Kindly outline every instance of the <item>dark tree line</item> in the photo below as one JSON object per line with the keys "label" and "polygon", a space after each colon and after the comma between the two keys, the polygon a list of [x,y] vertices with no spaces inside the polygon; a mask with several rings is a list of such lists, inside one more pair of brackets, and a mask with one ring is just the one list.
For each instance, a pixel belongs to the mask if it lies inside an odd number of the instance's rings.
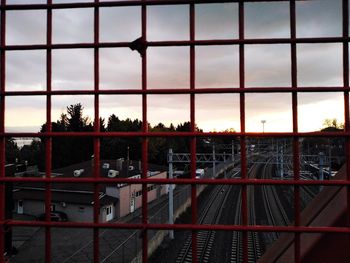
{"label": "dark tree line", "polygon": [[[84,161],[91,160],[93,153],[93,138],[87,137],[52,137],[52,169],[59,168]],[[130,160],[141,160],[142,144],[142,139],[139,137],[102,137],[100,141],[100,149],[101,159],[105,159],[130,158]],[[5,150],[7,163],[13,163],[17,161],[23,163],[26,161],[29,165],[37,165],[42,172],[45,168],[45,138],[33,139],[31,144],[18,147],[15,141],[11,138],[6,139],[6,145]],[[148,145],[148,159],[149,163],[160,164],[167,165],[167,154],[170,147],[176,153],[189,153],[190,149],[191,139],[187,137],[163,137],[150,137]],[[345,150],[345,143],[344,138],[340,137],[327,138],[321,137],[307,137],[302,140],[301,147],[303,154],[309,154],[316,155],[322,152],[340,157],[339,160],[332,160],[334,166],[339,166],[344,162]],[[93,131],[93,123],[88,117],[84,116],[82,104],[68,105],[66,113],[61,114],[60,118],[56,121],[52,123],[52,132],[89,132]],[[137,132],[142,130],[142,121],[128,118],[124,120],[119,119],[114,113],[106,120],[100,118],[100,131],[105,132]],[[230,145],[233,141],[237,146],[238,142],[238,137],[225,136],[227,137],[196,138],[196,149],[197,153],[211,153],[213,145],[216,145],[216,152],[220,152],[220,145]],[[191,130],[191,125],[189,121],[175,126],[171,123],[168,127],[161,123],[153,127],[148,125],[149,132],[187,132]],[[343,131],[343,124],[339,123],[335,118],[331,120],[325,120],[324,127],[321,131],[330,132]],[[40,129],[40,133],[46,132],[47,128],[45,123]],[[230,153],[230,149],[226,149],[226,153]],[[200,128],[196,128],[197,131],[201,132]]]}
{"label": "dark tree line", "polygon": [[[92,139],[87,137],[76,137],[73,136],[69,137],[52,137],[52,165],[53,169],[61,167],[91,159],[91,155],[93,151],[93,146]],[[83,107],[79,102],[78,104],[67,106],[67,114],[61,114],[60,119],[52,123],[52,132],[89,132],[93,131],[93,126],[89,118],[83,115]],[[45,156],[45,140],[42,140],[43,147],[41,147],[42,152],[41,156]],[[38,168],[43,169],[44,167],[45,160],[40,160]],[[45,123],[41,128],[40,132],[42,133],[48,130]]]}
{"label": "dark tree line", "polygon": [[[52,137],[52,168],[54,169],[63,167],[84,161],[91,160],[93,153],[93,137],[62,136],[64,137]],[[142,144],[142,139],[139,137],[102,137],[100,141],[100,149],[101,159],[105,159],[130,158],[130,160],[141,160]],[[20,162],[27,161],[29,165],[37,165],[42,172],[45,168],[45,147],[46,139],[39,136],[40,139],[33,140],[31,144],[19,148],[13,140],[9,139],[6,144],[6,159],[8,163],[14,163],[16,159]],[[181,137],[153,137],[149,138],[148,151],[149,162],[156,164],[166,164],[168,149],[171,148],[176,152],[190,152],[190,139]],[[88,117],[84,116],[83,107],[80,103],[66,107],[66,113],[61,114],[58,120],[52,123],[52,132],[89,132],[93,131],[93,123]],[[114,113],[106,120],[100,118],[100,131],[105,132],[137,132],[142,130],[142,121],[137,119],[133,120],[129,118],[122,120],[118,118]],[[148,126],[149,132],[187,132],[191,130],[190,122],[186,122],[175,126],[172,124],[168,127],[161,123],[153,127]],[[43,133],[47,131],[47,125],[43,124],[39,133]]]}

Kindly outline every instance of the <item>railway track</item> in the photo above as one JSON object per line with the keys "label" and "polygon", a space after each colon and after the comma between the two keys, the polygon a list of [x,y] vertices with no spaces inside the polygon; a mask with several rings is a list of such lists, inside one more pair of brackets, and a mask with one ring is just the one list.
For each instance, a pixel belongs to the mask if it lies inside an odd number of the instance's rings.
{"label": "railway track", "polygon": [[[248,232],[248,262],[250,263],[257,262],[262,253],[260,246],[260,240],[257,232]],[[232,236],[231,255],[230,262],[243,262],[243,243],[242,232],[234,231]],[[253,187],[248,187],[248,203],[250,204],[249,209],[249,225],[256,225],[255,202],[255,195]],[[241,225],[242,223],[241,213],[242,203],[242,197],[240,190],[237,201],[237,206],[234,221],[234,225]],[[250,169],[249,173],[254,172],[254,169]]]}
{"label": "railway track", "polygon": [[[260,242],[257,232],[248,232],[248,262],[257,262],[257,261],[261,255]],[[251,187],[252,188],[248,188],[248,204],[250,204],[249,215],[249,222],[252,226],[257,224],[255,210],[256,212],[255,205],[255,193],[253,188]]]}
{"label": "railway track", "polygon": [[[266,218],[268,225],[277,226],[289,225],[290,221],[283,206],[279,197],[276,190],[276,187],[272,185],[262,185],[261,191],[266,215]],[[272,166],[267,162],[263,167],[261,174],[261,179],[267,179],[269,178],[268,174],[273,174]],[[272,232],[269,235],[269,242],[272,242],[278,239],[280,233]]]}
{"label": "railway track", "polygon": [[[233,262],[241,262],[243,261],[242,244],[242,233],[238,231],[234,231],[232,236],[231,255],[230,261]],[[241,191],[239,191],[239,193],[237,201],[237,206],[234,220],[234,224],[236,225],[240,225],[241,223],[241,204],[242,206],[241,197]]]}
{"label": "railway track", "polygon": [[[201,212],[198,222],[200,224],[217,224],[221,214],[222,209],[225,203],[232,186],[228,185],[217,185],[213,190],[208,201],[208,205]],[[198,262],[210,262],[210,256],[211,252],[215,239],[216,231],[197,231],[197,256]],[[192,262],[192,235],[188,235],[184,244],[176,260],[176,263]]]}

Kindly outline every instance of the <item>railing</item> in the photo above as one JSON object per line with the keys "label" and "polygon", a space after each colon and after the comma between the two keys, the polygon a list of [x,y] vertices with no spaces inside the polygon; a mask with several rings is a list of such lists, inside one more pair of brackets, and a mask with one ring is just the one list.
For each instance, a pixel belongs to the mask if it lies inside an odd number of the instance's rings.
{"label": "railing", "polygon": [[[141,231],[142,262],[147,262],[149,241],[148,233],[157,230],[192,230],[192,253],[197,256],[197,230],[215,230],[238,231],[242,233],[243,247],[243,262],[248,262],[248,233],[257,231],[278,232],[294,232],[294,253],[296,262],[301,262],[300,242],[302,233],[350,233],[350,159],[349,74],[349,0],[342,0],[342,35],[334,37],[296,37],[296,0],[282,1],[289,4],[290,36],[282,38],[272,38],[250,39],[245,37],[245,10],[246,2],[260,2],[252,0],[247,1],[233,0],[175,0],[171,1],[157,0],[94,1],[81,3],[54,3],[50,0],[43,4],[27,4],[17,5],[1,0],[0,57],[0,152],[0,255],[4,255],[6,251],[5,244],[5,234],[9,227],[32,226],[45,226],[45,262],[52,262],[51,248],[52,244],[51,228],[56,227],[76,227],[93,229],[92,262],[104,261],[100,252],[101,241],[100,236],[102,228],[112,228],[116,230],[128,228]],[[338,181],[300,180],[300,157],[299,138],[310,137],[341,137],[346,139],[347,179]],[[300,221],[301,207],[300,194],[302,185],[339,185],[347,187],[347,212],[347,228],[326,226],[322,227],[303,227]],[[247,175],[247,141],[248,137],[289,137],[292,141],[293,165],[293,180],[250,179]],[[290,69],[291,85],[287,87],[246,87],[245,54],[246,45],[264,45],[283,44],[290,46],[291,65]],[[332,86],[305,87],[298,85],[297,44],[338,43],[342,46],[342,85]],[[249,211],[247,186],[261,184],[294,186],[294,226],[263,226],[249,225],[248,218]],[[226,178],[217,180],[207,179],[196,179],[196,144],[199,137],[215,138],[220,136],[238,139],[240,144],[241,179]],[[343,94],[344,102],[344,130],[340,132],[316,132],[310,133],[300,132],[298,125],[298,94],[307,92],[339,92]],[[239,87],[196,88],[196,47],[211,45],[234,45],[239,49]],[[242,186],[241,222],[237,225],[198,225],[197,196],[197,184],[234,184]],[[272,132],[256,133],[246,131],[246,97],[247,93],[283,93],[290,94],[292,99],[292,131],[282,133]],[[147,178],[148,166],[148,140],[153,137],[177,138],[184,137],[190,139],[190,153],[191,175],[190,179],[155,179]],[[176,89],[169,87],[161,89],[149,89],[147,82],[147,48],[185,46],[189,48],[189,87]],[[94,221],[89,223],[55,222],[50,221],[51,187],[54,182],[67,183],[90,183],[94,185]],[[90,178],[53,178],[52,173],[52,141],[55,137],[93,137],[94,145],[94,176]],[[105,137],[142,138],[142,179],[112,178],[103,178],[100,174],[100,140]],[[121,183],[142,184],[142,223],[103,223],[99,221],[99,185],[104,183]],[[170,184],[187,185],[191,190],[191,224],[167,224],[149,220],[147,193],[147,184]],[[94,58],[93,67],[93,89],[75,90],[57,90],[52,88],[52,52],[59,49],[92,49]],[[121,48],[131,48],[141,54],[141,89],[121,89],[103,90],[100,86],[100,50],[107,47]],[[201,132],[196,129],[196,94],[221,94],[223,93],[239,95],[240,127],[239,132]],[[46,154],[45,178],[23,178],[5,177],[5,139],[12,137],[39,137],[45,142]],[[6,89],[6,55],[11,51],[24,51],[27,50],[43,50],[46,54],[46,86],[44,90],[28,90],[10,91]],[[46,185],[45,205],[46,209],[46,222],[26,222],[13,220],[6,217],[5,182],[40,182]],[[142,130],[138,132],[100,132],[100,95],[113,95],[138,94],[142,99]],[[182,94],[189,95],[190,132],[150,132],[148,128],[148,103],[149,95],[166,94],[171,95]],[[92,95],[94,102],[94,131],[77,133],[67,132],[54,132],[52,128],[52,97],[65,95]],[[213,3],[233,3],[237,3],[238,13],[238,37],[229,39],[210,39],[198,40],[195,36],[195,12],[197,5]],[[10,132],[5,130],[5,116],[7,99],[21,96],[44,96],[46,100],[46,131],[40,134],[33,132]],[[147,7],[152,6],[175,6],[184,5],[188,8],[189,20],[188,24],[189,35],[187,40],[147,41]],[[100,8],[105,7],[124,7],[135,6],[140,7],[141,19],[141,36],[135,42],[100,42]],[[78,43],[56,44],[52,42],[53,36],[52,14],[57,9],[93,8],[93,41],[89,43]],[[46,32],[45,43],[22,45],[7,44],[6,37],[8,11],[41,10],[46,11]],[[194,255],[191,261],[199,262]],[[0,262],[6,260],[2,256]]]}

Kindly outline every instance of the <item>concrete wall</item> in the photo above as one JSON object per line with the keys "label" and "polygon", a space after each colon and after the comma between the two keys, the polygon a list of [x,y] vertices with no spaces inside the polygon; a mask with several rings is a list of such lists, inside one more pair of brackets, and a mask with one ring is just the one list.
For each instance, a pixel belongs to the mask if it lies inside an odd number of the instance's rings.
{"label": "concrete wall", "polygon": [[[131,185],[126,185],[119,188],[119,200],[120,198],[119,207],[115,210],[120,213],[115,216],[122,217],[132,212],[131,208],[131,204],[134,203],[134,211],[142,206],[142,194],[140,194],[142,190],[142,184],[129,184]],[[148,191],[148,203],[158,198],[158,195],[164,195],[167,191],[165,185],[154,185],[153,190]],[[151,177],[153,178],[167,178],[167,172],[161,172]],[[152,187],[153,185],[149,184],[148,187]],[[110,190],[110,193],[114,191]]]}

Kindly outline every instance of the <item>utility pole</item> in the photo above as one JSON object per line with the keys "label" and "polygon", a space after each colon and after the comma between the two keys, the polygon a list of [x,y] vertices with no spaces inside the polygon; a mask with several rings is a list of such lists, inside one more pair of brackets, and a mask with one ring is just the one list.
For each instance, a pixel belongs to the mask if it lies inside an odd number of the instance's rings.
{"label": "utility pole", "polygon": [[330,179],[332,174],[332,170],[331,155],[331,141],[332,140],[328,139],[329,143],[329,153],[328,151],[329,158],[329,168],[328,179]]}
{"label": "utility pole", "polygon": [[[277,140],[276,145],[276,164],[277,170],[278,172],[279,163],[280,159],[279,152],[279,145]],[[277,175],[278,177],[278,173],[277,171]]]}
{"label": "utility pole", "polygon": [[[169,224],[174,224],[174,217],[173,198],[173,185],[171,184],[169,184],[169,192],[168,190],[169,198]],[[171,148],[169,150],[169,161],[168,159],[169,165],[169,179],[173,179],[173,152]],[[169,230],[169,237],[170,239],[174,239],[174,230],[170,229],[172,230]]]}
{"label": "utility pole", "polygon": [[282,180],[284,175],[283,166],[284,159],[283,154],[283,150],[284,144],[282,144],[282,147],[280,149],[280,176]]}
{"label": "utility pole", "polygon": [[213,179],[215,178],[216,174],[216,164],[215,149],[215,145],[213,144],[212,148],[213,162]]}
{"label": "utility pole", "polygon": [[[319,154],[319,180],[323,181],[324,179],[324,174],[323,170],[324,162],[324,154],[325,153],[321,152]],[[320,185],[319,190],[320,192],[323,188],[323,185]]]}
{"label": "utility pole", "polygon": [[[224,165],[226,165],[226,152],[224,152]],[[226,169],[224,169],[224,177],[226,180]]]}
{"label": "utility pole", "polygon": [[235,159],[234,156],[234,140],[232,140],[231,155],[231,159],[234,164]]}
{"label": "utility pole", "polygon": [[263,134],[265,130],[264,128],[266,121],[267,120],[261,120],[262,125],[263,129]]}

